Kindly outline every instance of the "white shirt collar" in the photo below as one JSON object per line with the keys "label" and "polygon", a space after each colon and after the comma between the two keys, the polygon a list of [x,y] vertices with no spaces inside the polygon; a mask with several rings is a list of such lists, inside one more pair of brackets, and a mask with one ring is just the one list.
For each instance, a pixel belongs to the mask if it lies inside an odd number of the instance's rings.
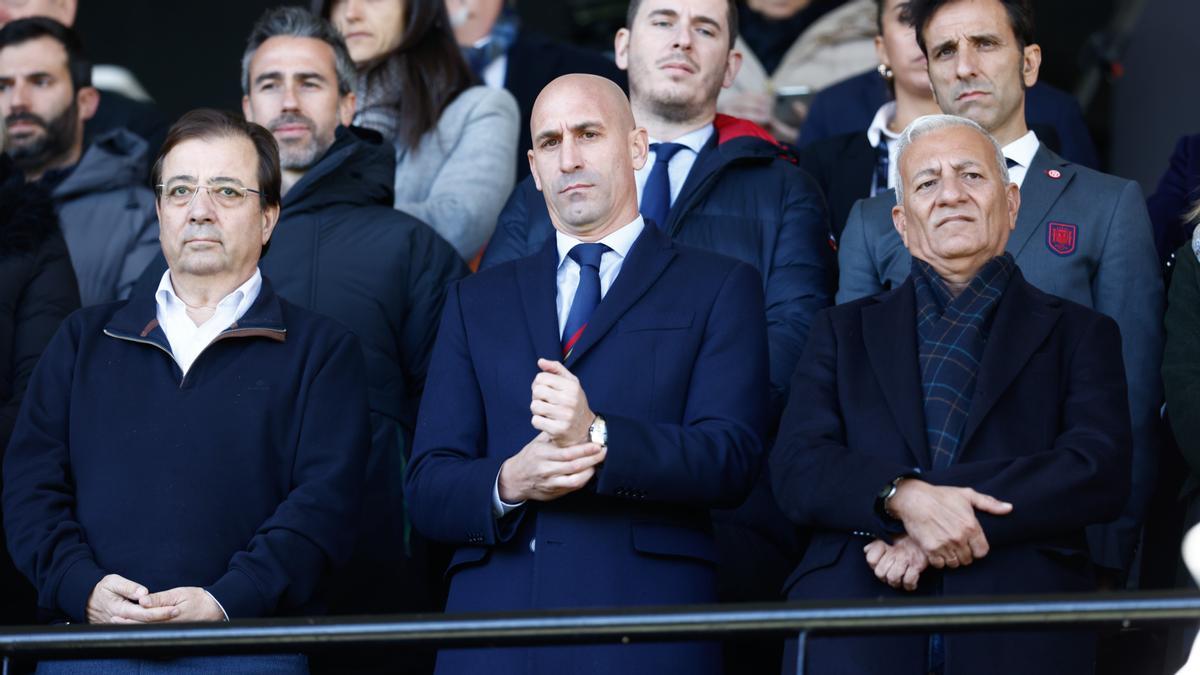
{"label": "white shirt collar", "polygon": [[[715,131],[714,125],[709,123],[683,135],[669,142],[675,143],[683,145],[698,155],[704,146]],[[649,141],[651,144],[665,142],[650,136]]]}
{"label": "white shirt collar", "polygon": [[[622,259],[626,257],[638,237],[644,229],[644,220],[640,214],[628,224],[607,235],[598,242],[606,245]],[[575,245],[583,242],[556,229],[556,241],[558,253],[558,265],[561,267],[569,252]]]}
{"label": "white shirt collar", "polygon": [[1040,146],[1040,142],[1033,130],[1029,130],[1025,135],[1006,145],[1002,149],[1003,155],[1019,164],[1023,169],[1028,169],[1032,162]]}
{"label": "white shirt collar", "polygon": [[893,141],[899,138],[900,134],[894,132],[889,129],[889,125],[895,116],[896,105],[894,101],[889,101],[878,109],[867,131],[868,140],[872,147],[878,147],[882,135],[890,141]]}
{"label": "white shirt collar", "polygon": [[[234,320],[238,319],[248,310],[250,305],[257,299],[262,287],[262,278],[261,271],[256,267],[254,274],[245,282],[221,300],[218,304],[218,308],[234,307]],[[175,293],[168,268],[161,278],[155,295],[156,303],[160,311],[167,313],[186,312],[186,305]]]}

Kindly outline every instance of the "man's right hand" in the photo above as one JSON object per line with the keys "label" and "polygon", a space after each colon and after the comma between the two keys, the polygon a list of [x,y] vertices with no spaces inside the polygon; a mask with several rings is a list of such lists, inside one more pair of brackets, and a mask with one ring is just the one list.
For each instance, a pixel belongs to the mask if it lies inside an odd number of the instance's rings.
{"label": "man's right hand", "polygon": [[159,622],[170,620],[178,615],[178,608],[172,606],[152,608],[142,607],[138,602],[149,594],[148,588],[116,574],[108,574],[96,585],[89,597],[86,608],[87,619],[89,623],[100,624],[123,624]]}
{"label": "man's right hand", "polygon": [[989,552],[989,544],[974,511],[978,510],[995,515],[1005,515],[1011,512],[1013,505],[969,488],[935,486],[917,479],[907,479],[900,482],[888,503],[888,510],[903,523],[905,530],[925,552],[932,566],[938,568],[968,565],[976,559],[983,558]]}
{"label": "man's right hand", "polygon": [[501,467],[498,483],[498,489],[501,500],[512,505],[528,500],[541,501],[551,501],[584,487],[594,474],[596,466],[605,460],[606,451],[600,445],[591,442],[565,447],[556,446],[548,433],[541,432],[515,455],[506,460]]}

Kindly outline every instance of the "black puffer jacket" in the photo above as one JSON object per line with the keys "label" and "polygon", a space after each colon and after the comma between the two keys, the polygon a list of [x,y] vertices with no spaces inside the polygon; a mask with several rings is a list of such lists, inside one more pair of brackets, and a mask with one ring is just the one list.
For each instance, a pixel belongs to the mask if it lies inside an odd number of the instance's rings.
{"label": "black puffer jacket", "polygon": [[[64,318],[80,305],[77,284],[64,241],[58,229],[58,220],[48,194],[24,183],[23,177],[11,164],[6,156],[0,155],[0,465],[16,419],[27,384],[40,355]],[[0,596],[0,624],[20,624],[34,622],[34,589],[12,565],[5,547],[0,546],[0,588],[6,589]],[[0,526],[0,542],[4,541],[4,531]]]}
{"label": "black puffer jacket", "polygon": [[0,457],[11,433],[26,385],[40,354],[64,318],[80,305],[77,283],[51,200],[45,192],[25,183],[6,157],[0,157]]}

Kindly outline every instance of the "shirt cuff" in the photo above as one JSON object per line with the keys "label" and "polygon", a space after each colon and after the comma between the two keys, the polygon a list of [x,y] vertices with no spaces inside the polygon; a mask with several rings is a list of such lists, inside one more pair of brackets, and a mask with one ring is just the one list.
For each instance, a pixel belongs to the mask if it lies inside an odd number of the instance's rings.
{"label": "shirt cuff", "polygon": [[507,503],[501,500],[498,489],[499,471],[494,483],[492,499],[493,513],[496,519],[502,518],[515,509],[523,505],[524,501],[514,504]]}
{"label": "shirt cuff", "polygon": [[227,622],[230,620],[228,614],[223,607],[219,601],[209,591],[205,589],[200,589],[205,592],[212,601],[217,604],[219,609],[221,610],[224,617],[223,621]]}

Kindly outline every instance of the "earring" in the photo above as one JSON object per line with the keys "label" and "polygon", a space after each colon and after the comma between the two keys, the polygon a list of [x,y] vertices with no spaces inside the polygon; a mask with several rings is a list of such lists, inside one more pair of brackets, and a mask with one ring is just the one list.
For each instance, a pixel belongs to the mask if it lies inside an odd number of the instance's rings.
{"label": "earring", "polygon": [[886,65],[882,63],[880,63],[877,68],[877,71],[881,77],[882,77],[886,80],[892,80],[894,76],[892,69]]}

